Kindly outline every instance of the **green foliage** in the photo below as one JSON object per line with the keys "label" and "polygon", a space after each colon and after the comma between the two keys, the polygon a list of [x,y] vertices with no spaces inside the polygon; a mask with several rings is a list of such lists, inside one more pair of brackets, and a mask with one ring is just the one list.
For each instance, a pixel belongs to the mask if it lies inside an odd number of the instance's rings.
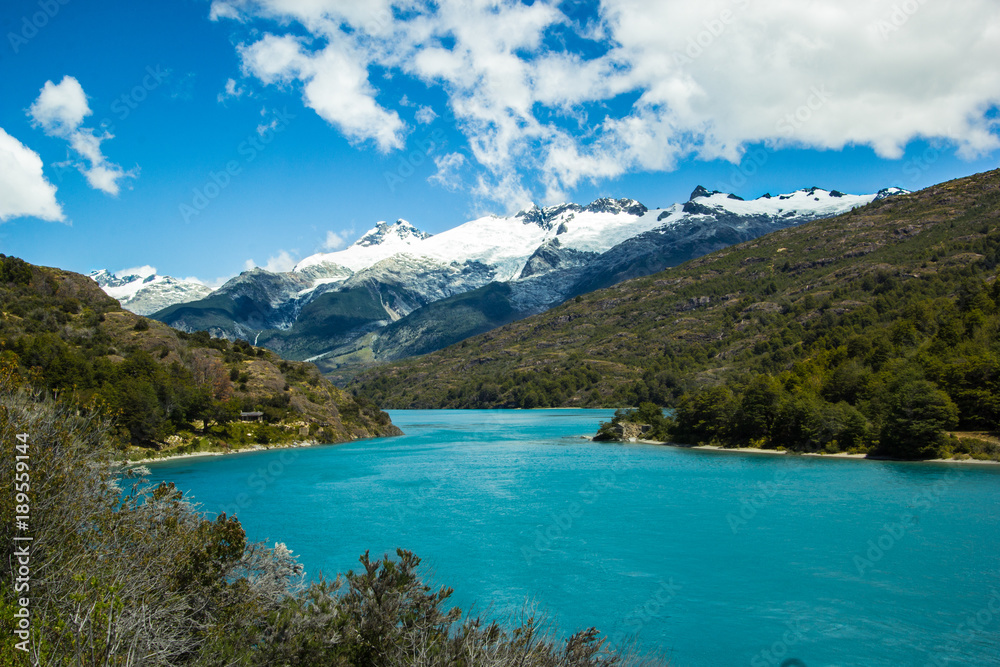
{"label": "green foliage", "polygon": [[651,402],[644,402],[636,409],[618,409],[610,422],[602,422],[595,440],[620,440],[620,432],[613,427],[622,424],[648,425],[649,430],[643,434],[643,439],[662,440],[668,439],[671,427],[673,423],[671,419],[665,416],[662,408]]}
{"label": "green foliage", "polygon": [[[342,405],[350,412],[352,399],[322,380],[316,368],[304,363],[280,363],[289,373],[281,379],[275,355],[241,340],[232,344],[202,331],[189,334],[126,313],[89,278],[53,269],[34,267],[18,259],[0,256],[0,313],[0,358],[35,386],[69,398],[82,407],[98,409],[104,416],[111,417],[132,446],[162,447],[168,437],[181,434],[190,440],[200,421],[203,435],[224,439],[227,424],[237,419],[241,410],[262,412],[270,424],[293,418],[330,424],[327,435],[332,441],[398,433],[384,413],[370,405],[363,410],[356,406],[356,416],[348,426],[339,423],[336,411]],[[240,439],[238,444],[288,442],[297,437],[297,429],[261,431],[253,439]],[[315,404],[292,403],[292,382],[308,382]]]}
{"label": "green foliage", "polygon": [[30,283],[32,278],[32,274],[30,265],[19,258],[15,257],[10,257],[0,254],[0,282],[11,283],[22,285],[26,285]]}
{"label": "green foliage", "polygon": [[908,381],[892,389],[881,437],[881,452],[903,458],[927,458],[939,455],[944,431],[955,428],[958,424],[958,409],[946,393],[927,380]]}
{"label": "green foliage", "polygon": [[673,437],[683,443],[720,443],[729,441],[729,429],[740,404],[730,389],[724,386],[710,386],[684,395],[678,403],[675,414],[676,423],[672,431]]}

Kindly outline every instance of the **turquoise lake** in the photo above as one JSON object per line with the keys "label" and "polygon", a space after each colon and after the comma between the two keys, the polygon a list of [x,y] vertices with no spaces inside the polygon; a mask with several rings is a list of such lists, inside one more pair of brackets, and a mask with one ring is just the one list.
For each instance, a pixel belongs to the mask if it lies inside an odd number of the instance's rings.
{"label": "turquoise lake", "polygon": [[494,615],[522,608],[527,600],[546,613],[563,634],[592,626],[615,638],[636,636],[643,647],[661,651],[675,666],[704,665],[1000,665],[1000,466],[880,462],[692,450],[637,444],[600,444],[587,440],[612,410],[538,410],[530,411],[389,411],[406,436],[345,444],[171,461],[150,465],[152,481],[167,480],[190,492],[207,513],[236,512],[251,539],[286,542],[312,575],[356,569],[362,551],[380,555],[402,547],[419,554],[434,583],[454,587],[453,601],[464,609],[474,602]]}

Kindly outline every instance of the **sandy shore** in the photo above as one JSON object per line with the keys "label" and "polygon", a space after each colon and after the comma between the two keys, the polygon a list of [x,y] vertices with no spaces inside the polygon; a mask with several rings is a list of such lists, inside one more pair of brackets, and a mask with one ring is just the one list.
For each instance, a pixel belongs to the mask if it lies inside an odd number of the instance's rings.
{"label": "sandy shore", "polygon": [[131,461],[125,460],[119,462],[123,465],[136,465],[169,461],[173,460],[211,456],[228,456],[254,452],[305,447],[309,447],[321,444],[316,441],[297,441],[288,444],[263,446],[265,445],[258,445],[227,451],[210,451],[175,454],[159,457],[148,458]]}
{"label": "sandy shore", "polygon": [[[1000,465],[998,461],[971,459],[935,459],[919,461],[910,461],[897,459],[869,457],[864,454],[835,453],[831,454],[809,453],[800,453],[747,447],[743,448],[727,448],[710,445],[690,445],[641,439],[637,439],[631,443],[665,446],[683,449],[709,450],[714,451],[768,455],[793,455],[829,459],[849,459],[873,461],[896,461],[926,463],[973,464]],[[185,453],[130,461],[120,461],[124,465],[137,465],[182,459],[212,456],[228,456],[254,452],[315,446],[321,444],[313,440],[282,445],[257,445],[236,450]]]}
{"label": "sandy shore", "polygon": [[865,454],[857,454],[839,453],[831,454],[809,453],[802,453],[754,448],[727,448],[710,445],[684,445],[675,443],[638,439],[633,442],[642,444],[659,445],[685,449],[709,450],[736,453],[743,453],[773,455],[791,455],[830,459],[851,459],[873,461],[894,461],[926,463],[975,464],[996,465],[1000,464],[998,461],[971,459],[938,459],[915,461],[877,457],[870,457]]}

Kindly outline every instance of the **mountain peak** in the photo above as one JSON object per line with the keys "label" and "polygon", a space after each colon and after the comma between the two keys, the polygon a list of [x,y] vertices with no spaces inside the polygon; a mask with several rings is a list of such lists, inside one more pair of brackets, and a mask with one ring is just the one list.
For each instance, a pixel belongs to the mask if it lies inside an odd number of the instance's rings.
{"label": "mountain peak", "polygon": [[140,267],[120,276],[106,269],[91,272],[88,276],[100,285],[104,292],[117,300],[126,309],[141,315],[148,315],[168,306],[202,298],[212,292],[211,288],[193,280],[158,275],[152,267]]}
{"label": "mountain peak", "polygon": [[606,198],[599,198],[588,205],[585,209],[594,212],[604,212],[616,214],[624,212],[633,215],[642,215],[648,211],[647,207],[634,199],[622,198],[618,199]]}
{"label": "mountain peak", "polygon": [[710,191],[704,187],[699,184],[692,192],[690,196],[688,201],[692,201],[697,198],[702,197],[706,197],[710,196],[714,194],[719,194],[721,191]]}
{"label": "mountain peak", "polygon": [[534,203],[529,209],[524,209],[515,214],[514,218],[520,218],[523,224],[535,224],[545,229],[550,229],[555,218],[560,215],[567,212],[577,212],[583,209],[581,206],[571,203],[563,203],[554,206],[540,207]]}
{"label": "mountain peak", "polygon": [[431,235],[416,228],[409,222],[403,219],[399,219],[391,224],[384,221],[379,222],[352,245],[358,247],[364,247],[380,245],[387,243],[400,242],[408,243],[429,238]]}
{"label": "mountain peak", "polygon": [[876,195],[875,202],[890,197],[900,195],[911,194],[911,192],[905,189],[897,187],[882,188]]}
{"label": "mountain peak", "polygon": [[519,211],[514,217],[521,219],[522,223],[527,224],[532,223],[549,230],[557,217],[565,213],[578,213],[584,211],[596,213],[609,213],[617,215],[622,212],[638,216],[642,215],[648,211],[647,207],[635,200],[626,198],[616,199],[606,197],[595,200],[586,206],[572,203],[564,203],[552,206],[542,207],[533,204],[530,208]]}

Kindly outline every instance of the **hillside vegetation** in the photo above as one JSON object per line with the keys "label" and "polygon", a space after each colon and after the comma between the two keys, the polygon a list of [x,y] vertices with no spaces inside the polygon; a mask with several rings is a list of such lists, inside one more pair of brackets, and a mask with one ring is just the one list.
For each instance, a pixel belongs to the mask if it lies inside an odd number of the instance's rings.
{"label": "hillside vegetation", "polygon": [[[332,442],[399,434],[387,415],[365,401],[360,401],[325,381],[312,364],[282,361],[276,354],[241,341],[231,344],[202,332],[187,334],[124,310],[88,277],[56,269],[34,266],[14,257],[0,257],[0,364],[40,388],[113,418],[137,456],[155,449],[168,452],[234,448],[254,444],[264,445],[295,440]],[[261,423],[239,423],[240,412],[263,412]]]}
{"label": "hillside vegetation", "polygon": [[[677,407],[673,437],[683,442],[715,442],[833,451],[867,451],[914,458],[963,452],[980,457],[997,456],[995,440],[968,432],[995,431],[1000,423],[1000,287],[996,281],[1000,233],[1000,170],[944,183],[913,194],[885,199],[838,217],[775,232],[656,274],[582,296],[557,308],[425,356],[369,371],[351,389],[387,407],[457,408],[639,405],[644,402]],[[963,440],[945,438],[944,431],[964,431]]]}

